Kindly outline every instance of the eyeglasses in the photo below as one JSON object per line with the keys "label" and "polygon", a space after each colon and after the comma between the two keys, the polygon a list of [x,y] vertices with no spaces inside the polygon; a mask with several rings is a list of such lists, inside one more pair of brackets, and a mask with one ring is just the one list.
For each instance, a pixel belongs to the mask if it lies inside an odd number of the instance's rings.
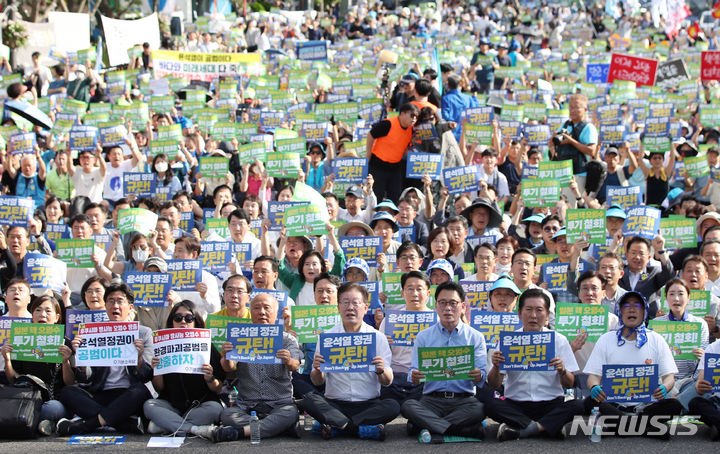
{"label": "eyeglasses", "polygon": [[630,303],[625,303],[621,305],[621,309],[635,308],[636,309],[644,309],[644,305],[642,303],[638,302],[628,302]]}
{"label": "eyeglasses", "polygon": [[477,261],[482,262],[490,262],[492,261],[494,257],[492,256],[486,256],[478,255],[475,257]]}
{"label": "eyeglasses", "polygon": [[124,298],[108,298],[106,301],[106,306],[122,305],[129,301],[128,300]]}
{"label": "eyeglasses", "polygon": [[410,261],[417,260],[420,258],[418,255],[406,255],[404,254],[397,257],[400,260],[406,260]]}
{"label": "eyeglasses", "polygon": [[236,294],[240,295],[249,293],[246,290],[238,288],[231,287],[227,287],[224,292],[229,294],[231,295]]}
{"label": "eyeglasses", "polygon": [[339,304],[346,307],[359,307],[368,304],[362,301],[340,301]]}
{"label": "eyeglasses", "polygon": [[436,302],[436,306],[445,307],[449,307],[453,309],[457,307],[462,302],[455,300],[439,300]]}
{"label": "eyeglasses", "polygon": [[177,323],[179,323],[183,321],[183,320],[187,323],[192,323],[195,319],[195,315],[190,313],[184,314],[185,315],[177,313],[173,315],[173,321]]}
{"label": "eyeglasses", "polygon": [[104,289],[100,289],[96,288],[97,289],[88,289],[87,288],[86,293],[93,295],[97,295],[100,294],[104,292]]}

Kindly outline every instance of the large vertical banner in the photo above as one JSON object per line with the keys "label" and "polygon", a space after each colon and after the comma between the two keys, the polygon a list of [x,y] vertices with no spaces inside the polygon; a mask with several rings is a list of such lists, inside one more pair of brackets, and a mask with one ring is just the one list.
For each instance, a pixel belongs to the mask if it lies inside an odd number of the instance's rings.
{"label": "large vertical banner", "polygon": [[74,52],[80,50],[86,49],[90,47],[90,18],[88,14],[84,13],[50,12],[48,16],[48,22],[52,24],[56,40],[54,44],[58,50],[65,52]]}
{"label": "large vertical banner", "polygon": [[154,13],[149,16],[135,20],[119,20],[101,16],[108,53],[109,64],[113,66],[130,63],[127,51],[130,47],[148,42],[151,49],[160,49],[160,34],[157,13]]}

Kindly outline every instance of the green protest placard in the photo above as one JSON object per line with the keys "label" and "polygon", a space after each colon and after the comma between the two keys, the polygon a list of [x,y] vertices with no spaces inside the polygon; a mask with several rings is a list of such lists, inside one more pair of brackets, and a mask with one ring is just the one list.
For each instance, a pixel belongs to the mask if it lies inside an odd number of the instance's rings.
{"label": "green protest placard", "polygon": [[661,321],[654,319],[649,322],[649,328],[661,335],[665,339],[669,346],[675,359],[697,359],[691,351],[695,348],[700,348],[701,344],[702,327],[701,323],[674,321]]}
{"label": "green protest placard", "polygon": [[83,118],[83,125],[90,126],[99,127],[100,124],[108,121],[110,116],[106,113],[97,113],[91,112],[85,114]]}
{"label": "green protest placard", "polygon": [[[299,136],[298,132],[291,129],[281,128],[279,127],[274,129],[274,136],[276,147],[277,152],[277,142],[281,140],[286,140],[291,139],[298,140]],[[304,139],[303,142],[304,145]]]}
{"label": "green protest placard", "polygon": [[265,143],[257,142],[242,145],[238,147],[238,157],[241,164],[245,164],[246,163],[251,164],[255,162],[255,158],[262,162],[266,161],[266,148]]}
{"label": "green protest placard", "polygon": [[322,235],[327,233],[326,223],[328,220],[328,214],[327,209],[316,204],[311,203],[290,207],[285,212],[285,225],[288,237],[297,236]]}
{"label": "green protest placard", "polygon": [[338,103],[332,104],[334,107],[333,114],[337,122],[339,119],[340,121],[353,122],[358,119],[358,114],[359,110],[357,102],[348,102],[346,103]]}
{"label": "green protest placard", "polygon": [[168,125],[158,126],[157,139],[160,140],[173,140],[177,142],[183,141],[182,128],[179,123],[174,123],[176,124]]}
{"label": "green protest placard", "polygon": [[395,304],[406,304],[401,294],[402,289],[401,286],[401,278],[403,273],[399,272],[389,273],[385,272],[382,276],[382,288],[387,297],[386,304],[392,305]]}
{"label": "green protest placard", "polygon": [[270,177],[279,178],[297,178],[300,167],[300,157],[298,153],[290,152],[286,153],[267,153],[267,161],[265,166]]}
{"label": "green protest placard", "polygon": [[673,248],[692,248],[697,246],[697,242],[696,223],[695,219],[689,218],[681,217],[679,218],[661,218],[660,227],[660,233],[666,240],[666,246]]}
{"label": "green protest placard", "polygon": [[126,234],[132,232],[138,232],[148,236],[156,227],[158,216],[157,214],[145,209],[139,208],[131,208],[129,209],[124,209],[119,211],[118,216],[118,229],[121,234]]}
{"label": "green protest placard", "polygon": [[466,123],[463,127],[466,139],[472,144],[478,144],[488,146],[492,146],[492,136],[493,130],[491,125],[477,125]]}
{"label": "green protest placard", "polygon": [[11,360],[52,363],[62,363],[62,356],[59,351],[59,347],[64,344],[64,325],[36,323],[19,323],[15,322],[11,324],[9,343],[13,348],[11,355]]}
{"label": "green protest placard", "polygon": [[536,207],[548,207],[559,201],[560,190],[560,186],[557,180],[548,178],[544,179],[535,178],[537,179],[526,179],[522,181],[521,194],[526,206],[531,208]]}
{"label": "green protest placard", "polygon": [[162,113],[169,112],[174,108],[175,97],[172,95],[153,95],[150,99],[150,107],[153,111]]}
{"label": "green protest placard", "polygon": [[720,126],[720,106],[704,104],[700,106],[700,122],[706,127],[715,127]]}
{"label": "green protest placard", "polygon": [[223,177],[227,175],[229,171],[229,158],[218,156],[201,156],[199,159],[199,170],[203,177]]}
{"label": "green protest placard", "polygon": [[251,323],[251,318],[241,318],[212,314],[208,314],[206,321],[206,328],[211,330],[211,341],[213,345],[218,351],[222,351],[222,344],[227,341],[227,323]]}
{"label": "green protest placard", "polygon": [[421,373],[425,375],[425,381],[473,380],[468,373],[475,368],[474,359],[474,346],[460,346],[456,347],[422,347],[418,348],[418,368]]}
{"label": "green protest placard", "polygon": [[160,154],[166,154],[171,160],[177,155],[178,149],[178,141],[171,139],[166,139],[164,140],[151,140],[149,149],[150,153],[150,157],[154,157]]}
{"label": "green protest placard", "polygon": [[524,112],[526,117],[532,120],[542,121],[546,114],[546,108],[545,104],[541,103],[525,103],[524,106]]}
{"label": "green protest placard", "polygon": [[227,219],[223,218],[206,218],[206,228],[208,232],[216,234],[223,238],[228,238],[230,236]]}
{"label": "green protest placard", "polygon": [[215,123],[212,127],[212,134],[214,139],[223,141],[227,140],[231,140],[236,137],[236,123],[228,121],[224,121]]}
{"label": "green protest placard", "polygon": [[573,169],[572,160],[566,160],[562,161],[541,161],[538,166],[538,178],[543,179],[552,179],[558,181],[561,187],[568,187],[573,178]]}
{"label": "green protest placard", "polygon": [[503,104],[501,111],[501,118],[507,120],[523,121],[524,113],[524,105]]}
{"label": "green protest placard", "polygon": [[61,105],[62,112],[76,114],[79,118],[86,112],[87,108],[87,103],[80,101],[72,99],[67,98],[63,98]]}
{"label": "green protest placard", "polygon": [[299,343],[316,343],[318,339],[319,334],[324,332],[340,323],[340,318],[336,305],[318,305],[314,306],[295,306],[291,307],[292,321],[292,328],[297,335]]}
{"label": "green protest placard", "polygon": [[607,306],[601,305],[596,305],[558,302],[556,305],[556,322],[555,327],[556,331],[565,336],[571,341],[580,334],[588,334],[587,342],[597,342],[600,336],[606,333],[608,329],[609,317],[609,311]]}
{"label": "green protest placard", "polygon": [[218,121],[218,115],[215,113],[198,112],[195,116],[195,120],[199,129],[203,132],[209,133],[213,131],[213,127]]}
{"label": "green protest placard", "polygon": [[[710,313],[711,292],[706,290],[691,290],[688,303],[686,307],[686,311],[691,314],[702,318]],[[663,290],[661,294],[661,301],[660,306],[666,313],[670,311],[669,305],[667,300],[665,291]]]}
{"label": "green protest placard", "polygon": [[671,144],[671,139],[668,137],[644,137],[642,140],[643,146],[645,151],[651,153],[665,153],[670,150]]}
{"label": "green protest placard", "polygon": [[606,211],[601,209],[568,209],[566,214],[567,226],[567,243],[574,243],[582,239],[587,241],[592,244],[605,244],[607,235],[606,224]]}
{"label": "green protest placard", "polygon": [[684,158],[685,167],[688,173],[691,178],[699,178],[708,175],[710,171],[707,156],[700,155],[693,157],[688,157]]}
{"label": "green protest placard", "polygon": [[67,268],[94,268],[94,263],[92,259],[95,241],[91,239],[57,239],[56,243],[58,258],[67,264]]}
{"label": "green protest placard", "polygon": [[305,139],[300,137],[284,139],[277,139],[277,130],[276,133],[276,139],[275,143],[276,147],[276,151],[279,153],[299,153],[304,154],[306,150],[306,143]]}

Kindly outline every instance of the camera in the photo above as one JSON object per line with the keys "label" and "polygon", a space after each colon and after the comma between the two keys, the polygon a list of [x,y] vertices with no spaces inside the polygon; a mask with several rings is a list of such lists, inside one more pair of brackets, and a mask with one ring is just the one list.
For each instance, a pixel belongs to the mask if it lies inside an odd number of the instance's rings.
{"label": "camera", "polygon": [[552,141],[553,143],[556,147],[561,145],[562,141],[564,140],[563,133],[560,133],[556,134],[552,137]]}

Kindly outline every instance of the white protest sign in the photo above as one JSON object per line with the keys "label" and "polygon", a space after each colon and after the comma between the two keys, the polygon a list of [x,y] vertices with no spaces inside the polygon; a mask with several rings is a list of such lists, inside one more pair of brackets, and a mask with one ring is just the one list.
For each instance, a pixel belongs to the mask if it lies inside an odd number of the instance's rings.
{"label": "white protest sign", "polygon": [[130,63],[127,50],[137,44],[149,43],[151,49],[160,49],[160,35],[158,18],[156,12],[151,15],[137,20],[119,20],[101,16],[108,53],[109,64],[113,66]]}

